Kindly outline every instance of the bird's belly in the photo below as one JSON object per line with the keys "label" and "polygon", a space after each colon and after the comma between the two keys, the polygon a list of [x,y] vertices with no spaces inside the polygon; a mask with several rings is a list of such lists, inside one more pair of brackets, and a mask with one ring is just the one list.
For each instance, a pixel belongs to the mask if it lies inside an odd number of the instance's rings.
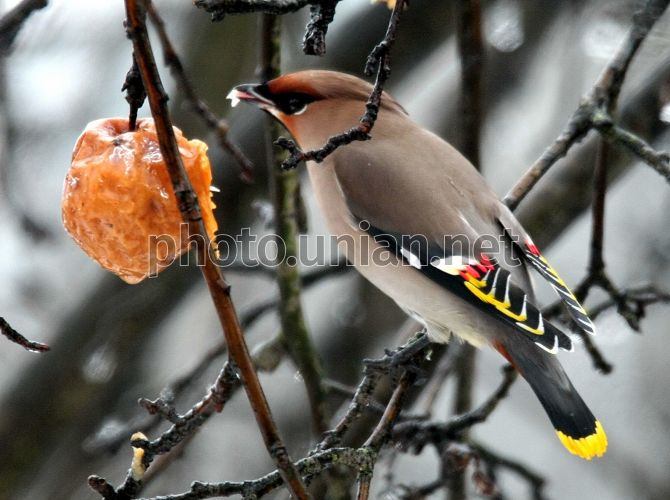
{"label": "bird's belly", "polygon": [[387,253],[383,260],[395,260],[393,264],[380,265],[376,263],[369,265],[357,262],[355,257],[351,259],[359,272],[379,289],[391,298],[409,315],[424,325],[432,341],[444,343],[448,342],[452,333],[478,347],[487,342],[486,332],[487,328],[482,324],[481,317],[471,305],[441,287],[409,265],[399,261],[392,253],[378,247],[368,256],[371,260],[374,254]]}
{"label": "bird's belly", "polygon": [[308,162],[308,171],[312,182],[315,186],[316,198],[331,234],[338,238],[338,247],[362,275],[383,292],[395,301],[403,310],[426,326],[430,337],[437,342],[447,342],[452,333],[477,346],[486,343],[488,338],[486,325],[482,324],[482,315],[478,314],[474,307],[435,283],[411,266],[405,263],[375,241],[373,237],[361,230],[352,218],[336,179],[331,164],[316,165]]}

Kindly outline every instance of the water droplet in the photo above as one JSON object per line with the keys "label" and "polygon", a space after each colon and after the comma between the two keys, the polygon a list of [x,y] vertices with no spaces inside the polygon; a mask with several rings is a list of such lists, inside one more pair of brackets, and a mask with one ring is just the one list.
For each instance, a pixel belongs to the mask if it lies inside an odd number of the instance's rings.
{"label": "water droplet", "polygon": [[101,384],[107,382],[113,375],[117,367],[117,360],[115,354],[106,346],[102,346],[94,351],[85,362],[82,368],[82,372],[84,377],[88,382]]}
{"label": "water droplet", "polygon": [[659,120],[665,123],[670,123],[670,103],[668,103],[663,106],[659,114]]}
{"label": "water droplet", "polygon": [[297,382],[303,382],[304,380],[302,375],[300,371],[296,371],[293,376],[294,380]]}
{"label": "water droplet", "polygon": [[591,57],[602,59],[610,59],[617,49],[628,28],[612,17],[600,17],[589,24],[582,37],[582,44],[585,54]]}
{"label": "water droplet", "polygon": [[501,52],[512,52],[518,49],[524,42],[524,34],[522,20],[522,13],[518,0],[500,0],[491,6],[485,18],[484,27],[485,36],[489,43]]}
{"label": "water droplet", "polygon": [[273,224],[274,218],[274,209],[273,205],[269,202],[265,200],[254,200],[251,205],[252,209],[255,211],[256,215],[264,227],[269,227]]}

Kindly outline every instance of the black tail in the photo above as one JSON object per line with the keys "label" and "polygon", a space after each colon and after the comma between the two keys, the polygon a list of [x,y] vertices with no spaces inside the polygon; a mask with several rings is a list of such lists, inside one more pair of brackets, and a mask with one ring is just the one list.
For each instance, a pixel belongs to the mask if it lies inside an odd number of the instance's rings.
{"label": "black tail", "polygon": [[570,452],[587,460],[604,454],[607,448],[607,437],[600,422],[595,418],[575,389],[555,356],[542,350],[522,336],[514,337],[514,342],[507,342],[498,346],[500,351],[515,367],[530,385],[544,408],[562,443]]}

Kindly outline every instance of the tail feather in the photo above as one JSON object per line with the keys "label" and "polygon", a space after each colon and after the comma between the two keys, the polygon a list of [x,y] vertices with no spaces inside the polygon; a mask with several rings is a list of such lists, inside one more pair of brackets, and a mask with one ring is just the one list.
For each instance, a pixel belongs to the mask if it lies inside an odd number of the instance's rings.
{"label": "tail feather", "polygon": [[561,442],[572,453],[587,460],[602,456],[607,448],[607,438],[602,425],[593,415],[572,384],[558,361],[555,357],[540,350],[533,344],[524,339],[516,338],[513,346],[500,344],[495,347],[509,360],[530,385],[541,403],[554,427]]}

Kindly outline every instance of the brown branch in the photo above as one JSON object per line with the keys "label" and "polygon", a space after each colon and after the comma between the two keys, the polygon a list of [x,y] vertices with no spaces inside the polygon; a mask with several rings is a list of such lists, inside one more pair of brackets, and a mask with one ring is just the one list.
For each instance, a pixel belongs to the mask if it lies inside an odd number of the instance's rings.
{"label": "brown branch", "polygon": [[631,132],[621,127],[616,125],[610,115],[599,110],[594,112],[591,120],[593,128],[599,131],[601,136],[611,144],[622,146],[638,157],[650,166],[670,183],[670,155],[666,152],[656,150],[644,140]]}
{"label": "brown branch", "polygon": [[624,78],[632,60],[653,26],[666,9],[670,0],[647,0],[642,8],[633,16],[633,26],[619,49],[596,82],[593,88],[584,98],[559,137],[548,147],[504,198],[504,202],[512,209],[516,208],[542,176],[580,140],[592,129],[597,129],[608,141],[623,145],[638,155],[670,180],[670,166],[666,155],[656,152],[641,139],[631,133],[612,126],[612,121],[608,111],[611,103],[615,102],[618,98]]}
{"label": "brown branch", "polygon": [[48,4],[48,0],[24,0],[0,18],[0,55],[8,56],[11,51],[16,37],[24,24],[31,14],[38,10],[45,8]]}
{"label": "brown branch", "polygon": [[198,254],[204,264],[201,268],[209,289],[226,338],[231,358],[238,369],[266,446],[291,493],[298,499],[308,498],[305,488],[276,429],[269,407],[251,360],[230,293],[230,289],[220,269],[210,257],[210,243],[201,217],[199,205],[182,164],[167,107],[168,96],[163,89],[149,40],[145,22],[145,4],[140,0],[125,0],[129,35],[133,43],[134,52],[148,97],[159,140],[160,149],[168,170],[182,218],[189,226],[189,233],[197,236],[195,240]]}
{"label": "brown branch", "polygon": [[147,2],[147,12],[157,32],[163,51],[163,56],[165,61],[190,107],[202,120],[205,124],[214,134],[218,141],[220,147],[231,155],[240,168],[240,178],[246,183],[252,182],[254,178],[254,166],[250,159],[242,152],[238,146],[229,140],[227,135],[229,130],[227,122],[217,116],[205,102],[199,97],[195,87],[186,73],[179,57],[169,37],[163,20],[151,2]]}
{"label": "brown branch", "polygon": [[370,133],[373,128],[377,118],[385,84],[390,75],[390,50],[395,40],[401,14],[408,0],[398,0],[392,12],[384,38],[372,51],[368,57],[365,69],[365,75],[371,75],[376,69],[377,73],[374,86],[366,104],[366,111],[361,117],[358,125],[338,135],[333,136],[319,149],[306,151],[302,151],[292,139],[280,138],[274,143],[290,153],[290,157],[285,160],[281,166],[285,169],[296,168],[301,161],[313,161],[319,163],[323,161],[340,147],[356,141],[365,141],[371,138]]}
{"label": "brown branch", "polygon": [[46,344],[29,340],[18,332],[2,317],[0,317],[0,333],[13,342],[21,346],[25,349],[32,352],[44,352],[50,350],[50,347]]}

